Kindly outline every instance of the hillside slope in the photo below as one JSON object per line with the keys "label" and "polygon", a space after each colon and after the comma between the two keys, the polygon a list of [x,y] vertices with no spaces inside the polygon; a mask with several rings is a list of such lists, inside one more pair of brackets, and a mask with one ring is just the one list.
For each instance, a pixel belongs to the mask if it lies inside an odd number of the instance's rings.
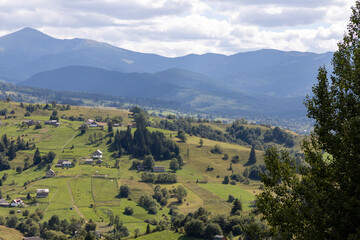
{"label": "hillside slope", "polygon": [[71,66],[36,74],[20,84],[27,86],[57,90],[78,91],[100,94],[106,94],[116,96],[139,97],[178,102],[185,107],[201,113],[214,113],[220,115],[244,116],[249,118],[274,116],[278,117],[287,118],[301,117],[305,115],[301,97],[285,98],[281,98],[269,96],[264,96],[260,94],[248,94],[221,87],[212,79],[204,75],[198,73],[180,69],[171,69],[153,74],[147,73],[124,73],[91,67],[79,66]]}

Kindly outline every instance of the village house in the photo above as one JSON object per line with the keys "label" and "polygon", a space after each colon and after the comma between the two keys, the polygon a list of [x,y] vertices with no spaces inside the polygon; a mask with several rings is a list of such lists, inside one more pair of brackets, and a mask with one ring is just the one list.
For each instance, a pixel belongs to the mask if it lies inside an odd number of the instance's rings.
{"label": "village house", "polygon": [[85,123],[86,125],[97,124],[96,121],[92,120],[93,119],[89,119],[85,121]]}
{"label": "village house", "polygon": [[215,235],[213,239],[214,240],[227,240],[227,238],[225,236],[221,235]]}
{"label": "village house", "polygon": [[99,165],[103,163],[104,162],[100,159],[99,158],[96,162],[96,164],[100,164]]}
{"label": "village house", "polygon": [[164,166],[154,166],[153,168],[153,172],[165,172],[165,170]]}
{"label": "village house", "polygon": [[56,176],[55,172],[51,169],[49,169],[46,173],[46,178],[55,177]]}
{"label": "village house", "polygon": [[72,166],[72,162],[67,160],[58,160],[58,163],[54,166],[57,167],[70,167]]}
{"label": "village house", "polygon": [[89,164],[90,166],[93,162],[93,159],[85,159],[84,165],[85,164]]}
{"label": "village house", "polygon": [[0,201],[0,207],[5,207],[9,206],[9,204],[5,199],[1,198]]}
{"label": "village house", "polygon": [[19,198],[12,200],[10,204],[11,207],[22,206],[24,205],[23,201]]}
{"label": "village house", "polygon": [[37,196],[35,197],[39,198],[43,198],[48,197],[49,193],[49,189],[36,189],[37,193]]}
{"label": "village house", "polygon": [[56,126],[56,127],[60,126],[60,122],[56,120],[48,120],[44,122],[46,123],[44,124],[49,125]]}
{"label": "village house", "polygon": [[23,240],[42,240],[44,239],[38,236],[34,236],[32,237],[24,237]]}
{"label": "village house", "polygon": [[144,171],[145,169],[143,165],[137,165],[137,170],[140,171]]}
{"label": "village house", "polygon": [[102,153],[99,149],[97,150],[93,153],[93,154],[92,158],[94,159],[98,159],[102,158]]}
{"label": "village house", "polygon": [[62,163],[66,160],[58,160],[57,165],[56,163],[55,167],[62,167]]}
{"label": "village house", "polygon": [[62,163],[62,167],[71,167],[72,166],[72,162],[70,161],[63,161]]}
{"label": "village house", "polygon": [[25,125],[31,126],[35,124],[36,122],[33,120],[24,120],[22,123]]}

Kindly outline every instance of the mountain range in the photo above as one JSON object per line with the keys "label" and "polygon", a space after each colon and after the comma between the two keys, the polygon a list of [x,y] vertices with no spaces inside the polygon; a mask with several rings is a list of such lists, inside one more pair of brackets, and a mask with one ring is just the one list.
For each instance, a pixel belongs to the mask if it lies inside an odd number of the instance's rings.
{"label": "mountain range", "polygon": [[31,28],[25,28],[16,32],[0,37],[0,79],[11,82],[33,87],[89,92],[119,96],[132,96],[177,101],[197,111],[221,114],[228,113],[251,117],[256,116],[272,116],[290,118],[304,114],[303,100],[305,95],[310,93],[312,85],[316,82],[317,68],[325,64],[329,68],[333,53],[329,52],[321,54],[297,52],[286,52],[268,49],[235,54],[230,56],[210,53],[201,55],[192,54],[180,57],[171,58],[153,54],[135,52],[113,46],[108,44],[86,39],[57,39]]}

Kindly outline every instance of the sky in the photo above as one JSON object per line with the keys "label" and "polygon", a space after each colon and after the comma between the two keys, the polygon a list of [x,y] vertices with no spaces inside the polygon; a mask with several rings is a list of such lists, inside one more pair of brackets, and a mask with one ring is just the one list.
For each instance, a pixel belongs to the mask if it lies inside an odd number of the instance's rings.
{"label": "sky", "polygon": [[348,21],[351,14],[351,6],[355,4],[355,0],[0,0],[0,37],[25,27],[33,27],[51,36],[62,39],[83,38],[104,42],[123,48],[139,52],[154,53],[170,57],[181,56],[192,53],[198,54],[213,53],[230,54],[261,49],[275,49],[287,51],[296,51],[321,53],[329,51],[335,51],[346,30]]}

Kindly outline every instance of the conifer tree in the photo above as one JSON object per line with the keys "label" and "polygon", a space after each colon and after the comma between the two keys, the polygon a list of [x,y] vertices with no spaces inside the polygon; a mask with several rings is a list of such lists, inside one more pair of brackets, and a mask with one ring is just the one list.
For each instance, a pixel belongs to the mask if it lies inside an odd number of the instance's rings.
{"label": "conifer tree", "polygon": [[36,165],[40,164],[42,160],[39,149],[37,148],[34,155],[33,160],[34,165]]}

